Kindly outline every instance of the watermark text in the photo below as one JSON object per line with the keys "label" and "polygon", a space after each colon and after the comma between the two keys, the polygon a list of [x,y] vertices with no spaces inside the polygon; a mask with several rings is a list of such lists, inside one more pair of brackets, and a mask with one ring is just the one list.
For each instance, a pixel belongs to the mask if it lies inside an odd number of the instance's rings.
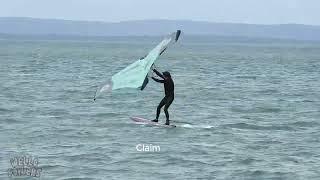
{"label": "watermark text", "polygon": [[161,149],[159,145],[147,144],[137,144],[136,146],[136,150],[140,152],[160,152],[161,150]]}
{"label": "watermark text", "polygon": [[25,176],[36,177],[40,177],[41,171],[42,173],[42,168],[39,167],[39,161],[37,157],[28,156],[24,155],[26,156],[16,156],[10,159],[11,168],[8,169],[8,175],[9,177],[16,176]]}

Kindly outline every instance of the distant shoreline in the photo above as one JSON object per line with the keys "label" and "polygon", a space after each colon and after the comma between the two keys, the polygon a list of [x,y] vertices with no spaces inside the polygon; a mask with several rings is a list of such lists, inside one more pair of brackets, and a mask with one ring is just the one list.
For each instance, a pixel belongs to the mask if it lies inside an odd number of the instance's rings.
{"label": "distant shoreline", "polygon": [[[31,41],[79,41],[83,42],[88,41],[107,42],[111,41],[116,42],[120,42],[129,40],[136,40],[142,42],[144,40],[150,42],[148,43],[156,42],[164,36],[159,35],[151,36],[140,35],[134,36],[97,36],[63,35],[39,35],[17,34],[6,34],[0,33],[0,40]],[[255,42],[259,43],[278,42],[295,42],[299,43],[303,42],[312,43],[320,43],[320,40],[306,40],[278,38],[264,38],[260,37],[260,38],[247,37],[235,36],[236,37],[228,36],[204,35],[184,35],[182,41],[205,42],[213,43],[217,42]]]}
{"label": "distant shoreline", "polygon": [[307,26],[320,27],[320,25],[307,24],[291,23],[273,24],[261,23],[263,24],[246,23],[226,22],[219,22],[200,20],[178,19],[174,20],[170,19],[144,19],[130,20],[116,21],[112,21],[92,20],[75,20],[69,19],[49,18],[44,18],[26,17],[22,17],[16,16],[18,17],[12,16],[14,17],[6,16],[0,16],[0,19],[19,19],[24,20],[22,19],[28,20],[32,20],[39,21],[37,20],[48,21],[59,21],[74,22],[91,23],[110,24],[115,24],[133,22],[155,22],[153,21],[162,22],[160,21],[166,22],[170,21],[185,22],[205,23],[214,24],[229,24],[248,25],[267,26],[292,25],[305,26]]}
{"label": "distant shoreline", "polygon": [[246,24],[226,23],[216,23],[201,21],[177,20],[149,20],[127,21],[113,23],[92,21],[78,21],[51,19],[21,18],[17,17],[0,17],[0,37],[19,36],[56,37],[142,37],[163,36],[178,29],[182,30],[184,35],[189,36],[206,36],[238,38],[240,37],[244,38],[263,39],[295,40],[320,41],[320,26],[309,25],[291,24],[267,25]]}

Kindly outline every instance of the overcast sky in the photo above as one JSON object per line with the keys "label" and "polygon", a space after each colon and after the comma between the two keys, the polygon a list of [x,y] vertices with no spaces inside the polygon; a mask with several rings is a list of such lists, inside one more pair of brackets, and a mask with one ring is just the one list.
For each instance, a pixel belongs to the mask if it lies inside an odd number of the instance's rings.
{"label": "overcast sky", "polygon": [[107,21],[114,22],[130,20],[159,19],[166,19],[177,20],[177,19],[206,21],[215,22],[230,22],[241,23],[264,24],[278,24],[291,23],[320,25],[320,0],[0,0],[0,17],[25,17],[48,18],[75,20],[84,20]]}

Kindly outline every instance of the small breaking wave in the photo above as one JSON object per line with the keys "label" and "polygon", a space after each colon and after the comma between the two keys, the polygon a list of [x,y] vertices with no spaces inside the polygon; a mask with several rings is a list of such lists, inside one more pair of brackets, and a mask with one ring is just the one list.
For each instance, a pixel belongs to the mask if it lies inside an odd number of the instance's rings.
{"label": "small breaking wave", "polygon": [[229,128],[246,129],[257,130],[285,130],[290,131],[294,130],[293,128],[286,125],[272,125],[266,126],[256,125],[244,123],[236,123],[232,124],[229,124],[223,125],[224,127]]}

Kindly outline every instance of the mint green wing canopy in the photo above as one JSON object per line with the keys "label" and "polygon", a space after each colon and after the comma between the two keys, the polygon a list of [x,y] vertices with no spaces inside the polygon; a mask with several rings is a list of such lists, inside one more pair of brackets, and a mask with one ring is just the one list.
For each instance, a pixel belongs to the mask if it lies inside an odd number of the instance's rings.
{"label": "mint green wing canopy", "polygon": [[176,42],[179,38],[181,32],[179,29],[178,31],[173,33],[166,37],[153,49],[149,52],[147,56],[136,61],[125,68],[111,77],[111,83],[108,84],[103,86],[103,87],[98,89],[95,95],[95,97],[100,93],[107,90],[115,90],[125,88],[134,88],[143,90],[146,85],[148,81],[148,77],[147,76],[152,66],[158,58],[167,48],[171,43]]}

